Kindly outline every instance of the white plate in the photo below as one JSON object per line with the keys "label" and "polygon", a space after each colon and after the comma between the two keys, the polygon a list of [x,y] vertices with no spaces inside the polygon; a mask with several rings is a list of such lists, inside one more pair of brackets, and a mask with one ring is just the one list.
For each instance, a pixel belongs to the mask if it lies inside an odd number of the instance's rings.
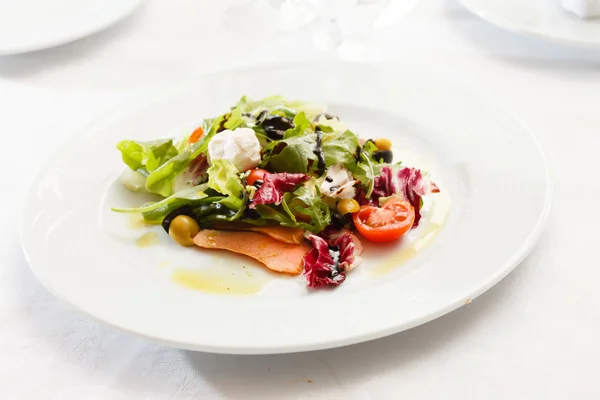
{"label": "white plate", "polygon": [[0,0],[0,55],[16,54],[34,51],[56,46],[77,40],[109,27],[129,14],[140,4],[142,0],[6,0]]}
{"label": "white plate", "polygon": [[[507,112],[459,87],[421,72],[336,63],[322,63],[318,66],[295,66],[224,72],[207,76],[162,99],[118,111],[77,135],[49,160],[34,183],[25,205],[22,235],[24,249],[34,273],[52,292],[99,320],[123,330],[180,348],[226,353],[278,353],[328,348],[374,339],[410,328],[442,315],[464,304],[497,283],[523,259],[538,237],[550,205],[551,193],[547,166],[539,146],[527,129]],[[252,260],[222,252],[178,247],[156,226],[158,244],[145,248],[136,247],[136,239],[152,229],[131,227],[128,216],[108,211],[111,206],[133,205],[142,201],[115,182],[123,167],[115,145],[121,138],[144,139],[182,135],[205,117],[217,115],[234,103],[243,93],[255,98],[273,94],[325,103],[362,137],[389,137],[397,146],[396,157],[429,170],[443,193],[427,199],[424,223],[400,245],[367,247],[363,264],[349,274],[344,284],[333,290],[307,290],[302,277],[273,276]],[[193,290],[175,283],[169,276],[182,268],[200,270],[211,285],[220,279],[235,292],[263,286],[260,292],[246,297]],[[444,207],[450,203],[450,211],[441,231],[426,248],[423,237],[444,221]],[[416,247],[425,247],[414,255]]]}
{"label": "white plate", "polygon": [[582,20],[564,10],[561,6],[559,0],[460,0],[470,11],[491,23],[508,30],[532,35],[564,44],[587,47],[600,47],[600,19],[592,19]]}

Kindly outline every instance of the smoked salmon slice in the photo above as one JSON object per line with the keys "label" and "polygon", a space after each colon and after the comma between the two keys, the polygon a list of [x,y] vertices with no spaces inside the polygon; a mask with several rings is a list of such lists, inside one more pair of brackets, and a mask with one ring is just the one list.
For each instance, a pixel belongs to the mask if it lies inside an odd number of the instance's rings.
{"label": "smoked salmon slice", "polygon": [[196,245],[203,248],[214,249],[222,249],[245,255],[253,258],[262,263],[268,268],[274,271],[285,273],[292,275],[299,275],[303,270],[303,259],[306,254],[311,248],[307,243],[294,244],[290,243],[284,243],[264,234],[250,231],[240,231],[202,230],[195,236],[193,240]]}
{"label": "smoked salmon slice", "polygon": [[234,223],[224,223],[214,225],[215,229],[242,231],[251,231],[261,233],[269,236],[272,238],[285,243],[296,244],[303,243],[305,239],[304,235],[305,229],[280,226],[258,226],[241,223]]}

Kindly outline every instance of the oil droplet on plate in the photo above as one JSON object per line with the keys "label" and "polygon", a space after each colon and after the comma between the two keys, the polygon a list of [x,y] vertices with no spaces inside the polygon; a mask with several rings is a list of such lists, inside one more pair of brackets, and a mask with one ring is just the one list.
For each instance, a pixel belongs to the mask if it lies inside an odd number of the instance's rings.
{"label": "oil droplet on plate", "polygon": [[413,258],[432,241],[434,237],[438,234],[442,227],[441,225],[431,224],[425,232],[417,238],[404,246],[398,251],[397,251],[374,268],[372,272],[378,275],[383,275],[404,264],[408,261]]}
{"label": "oil droplet on plate", "polygon": [[171,280],[176,283],[187,288],[198,290],[208,293],[243,296],[257,293],[269,280],[269,276],[258,276],[262,274],[255,274],[255,276],[251,276],[240,271],[231,273],[229,269],[224,271],[216,270],[205,270],[185,268],[176,268],[171,275]]}
{"label": "oil droplet on plate", "polygon": [[404,264],[415,256],[432,242],[442,229],[449,213],[450,203],[450,198],[447,191],[443,191],[437,195],[430,210],[429,215],[426,222],[417,228],[419,235],[404,243],[401,248],[371,270],[375,275],[383,275]]}
{"label": "oil droplet on plate", "polygon": [[136,245],[141,248],[144,248],[152,246],[158,243],[159,241],[159,235],[155,232],[147,232],[139,237],[136,241]]}
{"label": "oil droplet on plate", "polygon": [[129,227],[132,229],[140,229],[145,227],[146,225],[144,221],[143,217],[141,213],[131,213],[133,214],[129,214]]}

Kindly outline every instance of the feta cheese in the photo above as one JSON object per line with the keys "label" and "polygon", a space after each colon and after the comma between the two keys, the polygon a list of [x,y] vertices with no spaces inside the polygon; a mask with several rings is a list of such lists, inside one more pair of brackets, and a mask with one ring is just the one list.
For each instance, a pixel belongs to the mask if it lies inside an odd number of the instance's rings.
{"label": "feta cheese", "polygon": [[560,0],[563,8],[568,11],[574,14],[580,18],[587,18],[600,17],[600,0]]}
{"label": "feta cheese", "polygon": [[325,178],[320,187],[322,193],[327,196],[334,198],[344,198],[351,199],[356,196],[356,191],[355,186],[358,181],[354,180],[352,176],[344,167],[340,162],[331,166],[328,170]]}
{"label": "feta cheese", "polygon": [[243,172],[256,167],[260,163],[261,159],[260,153],[261,149],[260,144],[253,130],[249,128],[238,128],[232,131],[230,130],[225,130],[215,135],[208,144],[208,148],[209,160],[224,159],[233,163],[239,171]]}

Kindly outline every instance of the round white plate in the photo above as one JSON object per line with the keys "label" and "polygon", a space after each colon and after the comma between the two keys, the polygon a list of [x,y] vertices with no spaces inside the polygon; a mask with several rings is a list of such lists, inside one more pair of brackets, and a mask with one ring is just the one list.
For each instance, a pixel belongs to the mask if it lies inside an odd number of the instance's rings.
{"label": "round white plate", "polygon": [[109,27],[129,14],[143,1],[141,0],[15,0],[0,0],[0,55],[6,55],[24,53],[57,46],[77,40]]}
{"label": "round white plate", "polygon": [[[35,275],[55,294],[99,320],[123,330],[180,348],[226,353],[281,353],[328,348],[374,339],[419,325],[457,308],[487,290],[505,276],[525,257],[538,237],[550,206],[551,191],[547,166],[537,142],[521,123],[502,109],[462,88],[421,72],[338,63],[304,65],[225,72],[209,75],[163,98],[118,111],[77,135],[49,160],[36,179],[26,202],[22,230],[23,247]],[[268,274],[263,267],[249,259],[223,252],[178,247],[159,227],[147,228],[133,224],[127,215],[110,212],[109,207],[133,205],[144,201],[122,188],[116,180],[124,168],[115,145],[124,138],[143,140],[180,135],[196,126],[202,118],[222,113],[244,93],[254,98],[274,94],[324,103],[361,137],[389,137],[396,146],[396,158],[428,170],[443,192],[426,198],[423,223],[400,245],[367,246],[360,266],[348,274],[345,284],[332,290],[307,290],[303,278]],[[205,272],[238,292],[245,287],[261,287],[257,294],[240,296],[189,289],[174,282],[171,275],[190,270]],[[136,245],[137,239],[155,230],[158,243],[143,249]],[[429,245],[424,247],[424,236],[442,226]],[[450,204],[449,213],[444,221],[445,206]]]}
{"label": "round white plate", "polygon": [[564,44],[587,47],[600,47],[600,19],[579,19],[562,8],[559,0],[460,0],[470,11],[491,23],[508,30],[532,35]]}

